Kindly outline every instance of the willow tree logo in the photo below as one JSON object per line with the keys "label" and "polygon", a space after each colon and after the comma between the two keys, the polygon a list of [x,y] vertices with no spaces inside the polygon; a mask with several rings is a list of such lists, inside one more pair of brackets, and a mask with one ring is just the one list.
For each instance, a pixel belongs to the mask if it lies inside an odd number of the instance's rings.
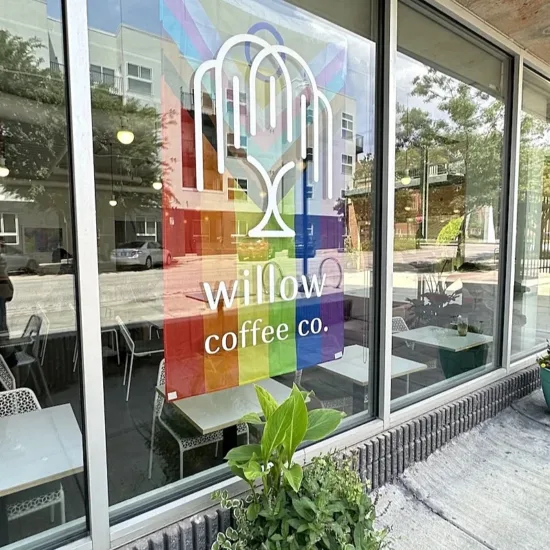
{"label": "willow tree logo", "polygon": [[[288,143],[293,143],[293,126],[295,105],[293,87],[287,61],[294,63],[304,76],[299,94],[300,137],[300,156],[305,161],[308,155],[307,118],[308,99],[304,90],[304,82],[311,91],[310,100],[313,110],[313,181],[319,183],[321,167],[321,155],[320,108],[322,104],[326,118],[326,142],[322,150],[326,160],[326,191],[328,199],[332,199],[332,167],[333,123],[331,106],[325,95],[319,91],[314,75],[304,59],[292,49],[280,44],[272,45],[255,35],[243,34],[232,37],[221,46],[215,59],[204,62],[196,71],[193,81],[195,109],[202,105],[202,85],[204,76],[214,72],[214,97],[216,114],[217,166],[219,174],[224,174],[226,149],[224,125],[224,75],[223,66],[231,49],[236,46],[254,44],[260,48],[251,60],[248,82],[242,82],[238,76],[234,76],[231,83],[235,107],[233,111],[233,147],[241,149],[241,125],[239,103],[241,89],[248,89],[248,123],[249,139],[257,135],[257,102],[256,85],[261,64],[267,60],[274,62],[277,69],[276,74],[269,77],[269,127],[274,131],[277,124],[277,79],[282,78],[283,103],[286,108],[286,128],[282,129]],[[250,237],[294,237],[295,233],[284,221],[278,209],[277,193],[284,176],[298,165],[293,161],[284,163],[271,178],[264,166],[247,152],[247,161],[259,172],[267,191],[267,205],[264,215],[258,224],[248,231]],[[195,116],[195,137],[197,190],[204,191],[202,116]],[[273,216],[280,229],[265,229]]]}

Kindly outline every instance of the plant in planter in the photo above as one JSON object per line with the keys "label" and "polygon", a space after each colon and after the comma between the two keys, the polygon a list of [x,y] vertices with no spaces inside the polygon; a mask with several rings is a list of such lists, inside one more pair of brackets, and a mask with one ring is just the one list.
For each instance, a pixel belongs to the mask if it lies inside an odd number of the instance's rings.
{"label": "plant in planter", "polygon": [[550,410],[550,343],[547,339],[547,345],[546,354],[536,359],[540,367],[540,372],[541,384],[546,403]]}
{"label": "plant in planter", "polygon": [[267,391],[257,385],[256,390],[266,423],[256,414],[247,415],[242,421],[265,425],[260,443],[241,446],[230,451],[226,457],[232,472],[250,484],[250,493],[243,499],[229,499],[227,493],[218,493],[213,496],[220,499],[222,506],[232,509],[235,517],[235,527],[219,534],[211,550],[231,549],[236,550],[376,550],[384,547],[386,532],[374,529],[375,507],[358,474],[353,468],[353,457],[341,458],[330,455],[315,458],[312,464],[303,468],[293,461],[294,452],[303,441],[317,441],[331,434],[339,425],[342,415],[339,411],[328,409],[307,410],[306,403],[308,395],[294,386],[288,399],[279,405]]}

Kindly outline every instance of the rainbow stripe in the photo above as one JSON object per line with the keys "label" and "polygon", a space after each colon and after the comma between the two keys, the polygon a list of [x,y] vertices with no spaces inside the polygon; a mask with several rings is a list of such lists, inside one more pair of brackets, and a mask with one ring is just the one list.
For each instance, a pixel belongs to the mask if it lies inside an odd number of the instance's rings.
{"label": "rainbow stripe", "polygon": [[[183,74],[187,80],[203,61],[213,58],[228,34],[246,33],[249,27],[257,21],[254,15],[221,0],[161,0],[160,10],[167,47],[163,53],[162,114],[182,113],[180,123],[164,125],[164,160],[173,168],[164,187],[164,243],[172,251],[183,241],[188,242],[190,230],[197,235],[196,246],[197,259],[194,263],[191,283],[173,277],[168,269],[164,277],[166,396],[171,400],[217,391],[292,372],[334,359],[343,349],[343,291],[333,289],[316,298],[269,302],[264,295],[262,304],[244,305],[242,297],[231,307],[211,311],[208,306],[193,298],[201,296],[200,282],[216,283],[215,265],[218,257],[224,271],[218,277],[227,284],[243,277],[242,269],[254,267],[259,262],[238,262],[237,244],[227,239],[246,227],[252,228],[262,216],[262,203],[243,209],[241,201],[228,199],[226,194],[220,194],[217,210],[212,208],[212,194],[189,191],[184,196],[178,188],[194,178],[194,169],[185,159],[193,138],[193,112],[181,103],[179,84]],[[257,318],[262,320],[261,327],[287,325],[287,339],[224,351],[211,355],[204,350],[207,336],[239,332],[244,323],[252,324]],[[330,45],[325,45],[308,60],[318,82],[326,90],[329,98],[343,88],[346,53]],[[302,185],[298,183],[283,196],[279,207],[288,224],[300,234],[303,216],[298,211],[302,202]],[[268,170],[280,162],[281,155],[297,145],[281,143],[280,136],[271,135],[259,140],[264,167]],[[217,178],[216,151],[210,140],[203,136],[205,182]],[[299,336],[299,324],[319,317],[327,328],[316,335]],[[284,274],[301,278],[303,258],[284,259]],[[319,225],[329,224],[334,215],[332,205],[324,206],[325,210]],[[192,206],[174,204],[173,196],[192,198]],[[296,257],[295,242],[287,242],[289,257]],[[292,36],[293,30],[278,28],[281,35]],[[249,186],[257,179],[250,170]],[[220,244],[212,234],[224,236]],[[232,117],[226,116],[227,132]],[[319,261],[310,260],[317,271]],[[230,167],[226,166],[226,176],[231,177]],[[217,30],[214,20],[224,27]],[[213,114],[210,121],[216,126]]]}

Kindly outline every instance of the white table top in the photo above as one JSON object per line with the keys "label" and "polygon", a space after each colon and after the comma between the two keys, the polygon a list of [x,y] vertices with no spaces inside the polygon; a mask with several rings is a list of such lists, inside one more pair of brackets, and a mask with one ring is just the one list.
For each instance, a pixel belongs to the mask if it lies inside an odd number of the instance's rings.
{"label": "white table top", "polygon": [[437,348],[440,348],[455,352],[463,351],[469,349],[485,344],[492,343],[493,338],[487,335],[468,332],[466,336],[459,336],[457,330],[446,328],[431,326],[427,326],[402,332],[394,333],[393,337],[420,344]]}
{"label": "white table top", "polygon": [[[236,425],[245,414],[253,412],[261,414],[261,408],[258,402],[254,385],[258,385],[269,391],[279,403],[283,401],[289,396],[291,388],[271,379],[264,379],[255,383],[227,389],[216,392],[191,397],[171,402],[171,404],[178,408],[183,414],[197,429],[201,434],[207,434]],[[156,390],[163,395],[165,390],[163,386],[158,386]]]}
{"label": "white table top", "polygon": [[63,405],[0,418],[0,497],[63,478],[83,471],[82,436],[71,406]]}
{"label": "white table top", "polygon": [[[348,379],[357,384],[365,386],[369,384],[369,349],[359,345],[352,345],[344,349],[344,353],[342,358],[317,365],[323,369],[339,375]],[[392,355],[392,378],[404,376],[425,370],[427,369],[427,365],[404,358]]]}

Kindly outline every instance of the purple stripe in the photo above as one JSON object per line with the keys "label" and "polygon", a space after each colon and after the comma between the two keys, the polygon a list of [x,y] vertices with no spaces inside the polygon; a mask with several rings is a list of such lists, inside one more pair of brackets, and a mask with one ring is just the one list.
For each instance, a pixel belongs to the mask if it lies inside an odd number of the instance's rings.
{"label": "purple stripe", "polygon": [[166,8],[168,8],[180,24],[188,39],[192,42],[194,47],[200,55],[202,61],[213,59],[214,55],[206,43],[191,16],[187,10],[183,0],[163,0]]}
{"label": "purple stripe", "polygon": [[327,87],[329,83],[335,75],[343,70],[345,58],[345,50],[342,49],[339,54],[334,57],[331,62],[326,65],[319,75],[317,75],[317,85],[321,87]]}

